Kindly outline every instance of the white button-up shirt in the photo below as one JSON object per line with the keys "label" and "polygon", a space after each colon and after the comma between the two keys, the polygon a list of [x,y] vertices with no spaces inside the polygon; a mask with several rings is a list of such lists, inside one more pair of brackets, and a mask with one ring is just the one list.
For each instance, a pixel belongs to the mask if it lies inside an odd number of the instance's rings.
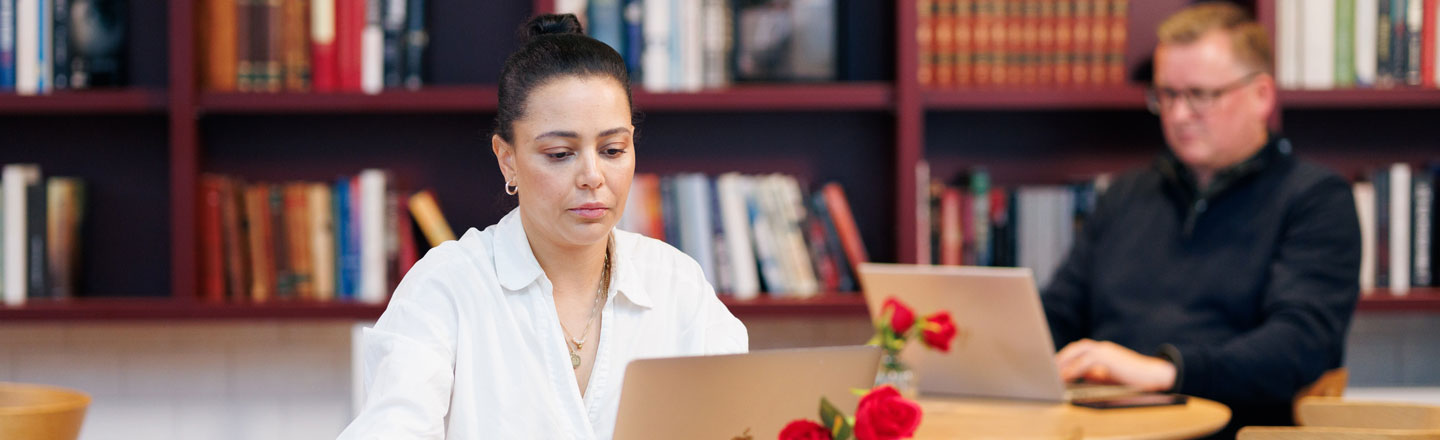
{"label": "white button-up shirt", "polygon": [[747,352],[748,338],[744,325],[719,301],[695,260],[661,241],[616,229],[613,234],[612,281],[603,309],[597,358],[582,399],[552,295],[552,286],[530,249],[517,209],[483,231],[470,229],[457,241],[446,242],[428,252],[403,279],[375,327],[363,329],[364,373],[367,396],[358,416],[341,435],[340,439],[476,439],[485,438],[604,439],[612,437],[624,372],[629,361],[639,358]]}

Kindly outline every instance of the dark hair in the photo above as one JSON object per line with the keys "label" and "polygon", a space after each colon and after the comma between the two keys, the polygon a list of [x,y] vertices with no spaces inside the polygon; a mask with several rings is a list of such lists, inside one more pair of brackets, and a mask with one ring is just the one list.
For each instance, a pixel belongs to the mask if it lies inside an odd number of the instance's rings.
{"label": "dark hair", "polygon": [[584,35],[580,22],[574,14],[550,14],[533,17],[519,31],[523,46],[507,58],[499,79],[498,108],[494,132],[507,142],[513,142],[512,126],[514,122],[524,116],[526,100],[533,90],[558,77],[567,76],[599,76],[614,79],[623,88],[634,119],[629,77],[624,60],[619,53],[606,44]]}

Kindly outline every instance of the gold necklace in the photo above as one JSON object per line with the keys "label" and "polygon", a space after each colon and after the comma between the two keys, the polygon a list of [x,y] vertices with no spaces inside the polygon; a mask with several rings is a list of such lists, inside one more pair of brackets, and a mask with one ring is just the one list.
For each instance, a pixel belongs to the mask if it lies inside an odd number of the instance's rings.
{"label": "gold necklace", "polygon": [[607,247],[600,285],[597,288],[596,296],[590,314],[580,338],[576,338],[568,335],[569,331],[564,327],[564,323],[561,322],[562,330],[569,336],[569,340],[567,344],[572,364],[572,369],[578,369],[581,363],[581,358],[578,354],[582,349],[603,298],[604,298],[610,281],[610,262],[609,249]]}

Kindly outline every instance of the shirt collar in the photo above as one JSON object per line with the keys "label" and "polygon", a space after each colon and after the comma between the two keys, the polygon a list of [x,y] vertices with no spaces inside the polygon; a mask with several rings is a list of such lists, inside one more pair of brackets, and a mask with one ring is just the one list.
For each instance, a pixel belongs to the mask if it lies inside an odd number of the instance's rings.
{"label": "shirt collar", "polygon": [[1180,189],[1191,199],[1209,199],[1232,187],[1249,176],[1257,174],[1280,157],[1288,156],[1291,152],[1289,140],[1273,132],[1268,137],[1266,144],[1256,153],[1244,161],[1217,171],[1208,187],[1200,190],[1192,172],[1167,148],[1156,162],[1156,167],[1168,183]]}
{"label": "shirt collar", "polygon": [[[500,220],[495,227],[495,266],[501,286],[510,292],[524,292],[528,286],[538,281],[544,273],[533,253],[521,220],[520,209],[516,208]],[[640,237],[634,234],[612,229],[610,240],[612,276],[610,290],[611,295],[619,294],[635,305],[650,308],[653,304],[649,295],[641,286],[639,275],[630,257]]]}

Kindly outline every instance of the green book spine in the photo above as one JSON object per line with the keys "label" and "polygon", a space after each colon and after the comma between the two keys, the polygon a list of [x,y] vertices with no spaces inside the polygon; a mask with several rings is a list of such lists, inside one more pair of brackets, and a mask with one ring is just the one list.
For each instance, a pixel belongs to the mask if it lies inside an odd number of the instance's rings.
{"label": "green book spine", "polygon": [[1336,0],[1335,25],[1335,83],[1337,88],[1355,88],[1356,80],[1355,55],[1354,45],[1355,39],[1355,0]]}

